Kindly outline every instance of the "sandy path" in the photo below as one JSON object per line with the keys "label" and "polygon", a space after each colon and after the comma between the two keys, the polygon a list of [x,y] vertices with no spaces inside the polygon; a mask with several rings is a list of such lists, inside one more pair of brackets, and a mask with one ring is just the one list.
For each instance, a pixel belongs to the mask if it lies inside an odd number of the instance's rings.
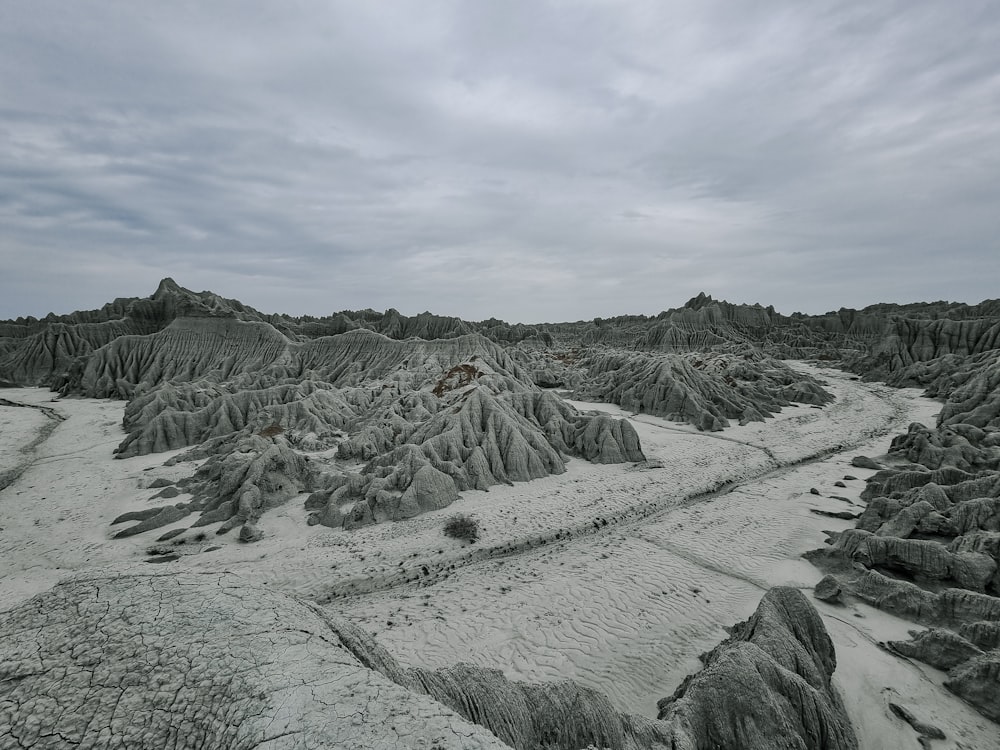
{"label": "sandy path", "polygon": [[12,400],[0,396],[0,491],[12,484],[21,476],[34,459],[37,448],[44,443],[64,418],[59,412],[49,406]]}
{"label": "sandy path", "polygon": [[120,513],[135,506],[137,486],[144,469],[158,465],[167,457],[162,455],[115,461],[109,457],[123,436],[121,425],[123,402],[68,399],[53,401],[51,392],[41,389],[4,389],[5,400],[49,410],[56,416],[48,417],[39,408],[5,407],[0,412],[2,434],[13,436],[13,445],[37,443],[27,453],[4,444],[2,454],[8,463],[13,458],[19,465],[16,481],[0,491],[0,559],[3,573],[0,577],[0,610],[47,589],[69,573],[138,558],[149,540],[110,540],[108,523]]}

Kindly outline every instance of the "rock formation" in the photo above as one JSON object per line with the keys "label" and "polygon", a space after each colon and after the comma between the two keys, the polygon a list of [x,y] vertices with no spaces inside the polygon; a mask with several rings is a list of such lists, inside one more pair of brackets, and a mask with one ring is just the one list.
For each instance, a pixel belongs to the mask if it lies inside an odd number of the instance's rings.
{"label": "rock formation", "polygon": [[817,612],[797,589],[775,588],[766,593],[753,617],[733,627],[730,637],[703,657],[705,669],[687,678],[671,697],[660,701],[658,718],[668,724],[673,732],[668,747],[689,749],[714,747],[735,748],[856,748],[858,743],[831,680],[836,664],[834,649]]}
{"label": "rock formation", "polygon": [[703,430],[722,430],[734,419],[743,424],[753,421],[760,421],[794,402],[822,405],[833,399],[814,379],[797,374],[785,365],[774,360],[733,355],[681,354],[648,354],[616,352],[596,354],[581,361],[579,365],[587,374],[586,381],[574,391],[574,398],[615,403],[630,411],[650,414],[693,425]]}
{"label": "rock formation", "polygon": [[950,670],[945,686],[974,706],[982,713],[996,722],[1000,722],[1000,649],[994,649],[989,652],[974,656]]}
{"label": "rock formation", "polygon": [[[938,429],[915,428],[892,449],[912,462],[973,473],[997,469],[1000,447],[990,415],[996,410],[995,304],[884,306],[817,316],[783,315],[761,305],[733,305],[702,295],[655,317],[631,316],[569,324],[510,326],[494,319],[477,323],[425,313],[409,318],[396,311],[343,311],[324,318],[268,315],[210,292],[191,292],[166,278],[149,299],[118,299],[99,310],[0,323],[0,381],[50,385],[62,393],[128,399],[120,458],[187,447],[193,457],[232,461],[256,444],[251,438],[279,432],[287,449],[315,458],[308,472],[283,484],[311,492],[312,522],[348,527],[403,518],[448,504],[459,491],[560,473],[571,456],[604,463],[643,460],[636,435],[626,422],[578,412],[539,386],[569,388],[577,399],[606,401],[708,430],[764,419],[793,403],[821,406],[832,399],[819,382],[796,373],[772,356],[814,356],[845,362],[868,375],[884,372],[927,380],[950,398]],[[123,533],[152,528],[196,511],[205,519],[255,524],[256,511],[235,515],[241,501],[213,483],[220,479],[211,466],[187,485],[195,500],[159,509]],[[896,522],[918,534],[951,530],[957,520],[917,505]],[[959,521],[989,510],[969,508]],[[934,367],[944,357],[954,368]],[[963,549],[954,555],[984,554]]]}
{"label": "rock formation", "polygon": [[1000,715],[1000,584],[1000,366],[997,323],[990,318],[896,320],[893,333],[860,362],[868,376],[887,377],[897,385],[922,385],[930,395],[946,399],[934,427],[912,423],[906,433],[893,439],[883,463],[871,462],[876,471],[860,497],[868,503],[854,529],[831,535],[830,548],[806,554],[822,569],[836,572],[843,588],[866,602],[934,628],[914,635],[912,640],[889,644],[896,652],[950,672],[946,686],[995,721]]}

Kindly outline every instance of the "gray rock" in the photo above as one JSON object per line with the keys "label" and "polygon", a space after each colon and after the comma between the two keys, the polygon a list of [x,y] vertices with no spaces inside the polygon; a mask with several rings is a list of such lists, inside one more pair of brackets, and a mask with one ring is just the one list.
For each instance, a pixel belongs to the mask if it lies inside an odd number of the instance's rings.
{"label": "gray rock", "polygon": [[980,649],[953,631],[941,628],[934,628],[915,634],[911,633],[912,637],[910,641],[890,641],[889,645],[903,655],[917,659],[939,669],[948,670],[983,652]]}
{"label": "gray rock", "polygon": [[901,509],[895,515],[880,526],[875,533],[880,536],[891,536],[905,539],[910,536],[927,515],[935,511],[934,507],[926,501],[920,501]]}
{"label": "gray rock", "polygon": [[982,650],[987,651],[1000,647],[1000,621],[980,621],[962,623],[959,629],[959,634]]}
{"label": "gray rock", "polygon": [[425,511],[436,510],[446,507],[456,500],[459,496],[453,480],[447,475],[437,470],[432,465],[428,464],[417,470],[409,486],[403,494],[400,503],[412,504],[417,513]]}
{"label": "gray rock", "polygon": [[183,528],[177,528],[169,531],[157,538],[157,542],[167,541],[183,534],[183,533],[189,529]]}
{"label": "gray rock", "polygon": [[842,594],[842,587],[836,577],[832,575],[826,575],[818,582],[814,588],[813,595],[820,600],[832,603],[840,603]]}
{"label": "gray rock", "polygon": [[729,638],[704,657],[705,669],[685,679],[672,696],[659,702],[659,718],[673,727],[671,748],[771,748],[788,747],[811,748],[857,748],[857,740],[838,696],[830,681],[836,662],[833,646],[817,612],[797,589],[775,588],[766,593],[755,613],[747,622],[735,625]]}
{"label": "gray rock", "polygon": [[859,518],[860,514],[858,513],[853,513],[849,511],[828,511],[817,509],[810,509],[810,512],[819,515],[846,520],[851,520]]}
{"label": "gray rock", "polygon": [[899,704],[893,702],[889,702],[889,707],[895,715],[907,722],[918,734],[921,738],[941,740],[947,739],[946,736],[940,728],[922,721],[909,709]]}
{"label": "gray rock", "polygon": [[918,523],[915,530],[921,534],[946,537],[954,536],[958,533],[953,521],[937,511],[933,511],[923,516]]}
{"label": "gray rock", "polygon": [[930,625],[983,621],[1000,621],[1000,598],[967,590],[950,588],[939,592],[927,591],[911,582],[890,578],[876,571],[866,569],[847,584],[841,579],[846,588],[854,595],[875,607]]}
{"label": "gray rock", "polygon": [[905,539],[871,535],[859,542],[850,557],[868,567],[882,567],[901,570],[930,580],[953,581],[961,587],[980,592],[985,591],[997,570],[997,563],[987,555],[973,552],[952,553],[942,544],[932,541]]}
{"label": "gray rock", "polygon": [[977,708],[981,713],[994,721],[1000,722],[1000,649],[994,649],[966,661],[952,669],[945,684],[947,688]]}
{"label": "gray rock", "polygon": [[239,535],[239,541],[246,543],[250,543],[258,541],[262,539],[264,535],[262,531],[252,522],[247,522],[241,527]]}
{"label": "gray rock", "polygon": [[834,604],[840,603],[841,597],[843,590],[840,585],[840,581],[837,580],[836,576],[828,575],[824,575],[813,589],[813,596],[822,601]]}
{"label": "gray rock", "polygon": [[851,465],[860,468],[879,470],[883,468],[881,464],[866,456],[856,456],[851,461]]}
{"label": "gray rock", "polygon": [[162,508],[152,509],[156,513],[150,513],[139,523],[132,526],[115,534],[115,538],[124,538],[155,529],[174,523],[184,518],[191,513],[190,507],[167,506]]}

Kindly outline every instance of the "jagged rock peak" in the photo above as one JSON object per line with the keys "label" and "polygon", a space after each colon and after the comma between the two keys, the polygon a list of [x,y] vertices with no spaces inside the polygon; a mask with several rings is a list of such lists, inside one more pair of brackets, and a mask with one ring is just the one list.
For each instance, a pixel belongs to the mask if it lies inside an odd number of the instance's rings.
{"label": "jagged rock peak", "polygon": [[683,307],[689,309],[698,310],[714,302],[714,300],[711,295],[709,295],[702,291],[688,301]]}
{"label": "jagged rock peak", "polygon": [[159,283],[156,290],[152,296],[155,299],[160,298],[169,293],[181,294],[184,290],[170,277],[164,277]]}

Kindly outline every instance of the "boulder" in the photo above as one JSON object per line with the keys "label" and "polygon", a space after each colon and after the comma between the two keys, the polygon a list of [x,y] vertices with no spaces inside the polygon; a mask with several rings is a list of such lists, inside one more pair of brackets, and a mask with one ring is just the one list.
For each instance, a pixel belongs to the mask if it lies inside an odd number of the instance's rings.
{"label": "boulder", "polygon": [[831,603],[839,603],[841,599],[842,589],[840,583],[834,575],[826,575],[818,582],[814,588],[813,594],[815,598]]}
{"label": "boulder", "polygon": [[851,465],[855,467],[874,470],[879,470],[883,468],[881,464],[866,456],[856,456],[851,461]]}

